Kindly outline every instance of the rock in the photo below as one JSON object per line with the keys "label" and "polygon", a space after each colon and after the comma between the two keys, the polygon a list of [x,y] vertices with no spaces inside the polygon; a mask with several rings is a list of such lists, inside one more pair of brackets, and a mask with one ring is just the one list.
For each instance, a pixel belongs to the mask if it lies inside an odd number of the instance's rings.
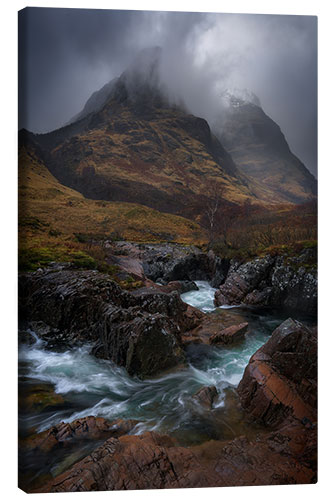
{"label": "rock", "polygon": [[64,399],[61,395],[54,392],[54,387],[50,384],[19,384],[18,397],[19,412],[29,412],[38,413],[46,409],[53,409],[53,408],[64,404]]}
{"label": "rock", "polygon": [[194,281],[170,281],[170,282],[164,285],[158,285],[158,287],[155,286],[157,289],[166,293],[169,293],[173,291],[178,291],[180,295],[181,294],[194,290],[200,290]]}
{"label": "rock", "polygon": [[317,342],[313,331],[297,321],[288,319],[279,326],[273,333],[270,339],[252,356],[237,390],[243,407],[250,414],[252,418],[272,427],[278,427],[290,416],[300,422],[305,419],[311,422],[316,422],[317,386]]}
{"label": "rock", "polygon": [[[205,280],[210,281],[211,286],[216,287],[222,284],[226,277],[228,272],[230,263],[229,259],[222,259],[216,256],[212,250],[207,253],[203,252],[195,246],[185,246],[167,243],[159,244],[138,244],[120,241],[112,243],[108,242],[105,243],[105,249],[108,253],[108,262],[117,266],[124,272],[129,274],[135,278],[144,281],[147,279],[165,286],[174,287],[182,293],[197,289],[194,280]],[[180,289],[174,282],[178,282],[182,284]]]}
{"label": "rock", "polygon": [[180,343],[180,334],[187,328],[193,328],[195,321],[193,316],[187,314],[188,306],[181,301],[178,292],[164,293],[155,289],[141,289],[131,293],[122,290],[109,276],[93,271],[79,271],[68,269],[47,269],[42,272],[22,274],[19,279],[20,301],[20,317],[23,322],[34,322],[36,334],[41,333],[46,341],[53,347],[58,343],[69,345],[85,342],[94,343],[93,353],[105,359],[109,359],[126,368],[131,375],[137,375],[142,378],[151,376],[186,362]]}
{"label": "rock", "polygon": [[231,314],[227,310],[217,309],[213,314],[207,314],[201,313],[201,317],[199,317],[197,324],[194,325],[194,328],[189,328],[182,333],[181,338],[183,344],[187,345],[192,343],[209,345],[212,337],[219,334],[222,330],[235,325],[235,320],[243,323],[243,317],[234,312]]}
{"label": "rock", "polygon": [[18,342],[19,344],[32,345],[36,343],[36,339],[30,332],[22,328],[18,330]]}
{"label": "rock", "polygon": [[[61,492],[183,488],[259,485],[298,484],[315,482],[315,472],[311,467],[313,458],[309,433],[298,427],[297,429],[286,429],[282,432],[263,435],[258,435],[256,441],[250,441],[244,437],[225,442],[210,441],[198,446],[186,448],[177,446],[173,439],[150,432],[137,436],[123,436],[109,439],[86,457],[75,464],[68,470],[33,492]],[[305,456],[306,460],[300,460],[300,456]]]}
{"label": "rock", "polygon": [[47,453],[55,449],[72,446],[74,441],[81,440],[105,440],[111,437],[118,437],[131,431],[138,423],[138,421],[132,420],[123,420],[119,419],[115,421],[110,422],[100,417],[90,416],[78,419],[71,423],[66,423],[62,422],[41,433],[35,434],[19,442],[22,448],[37,452],[42,452]]}
{"label": "rock", "polygon": [[212,335],[209,339],[209,344],[228,344],[235,343],[243,339],[248,327],[248,322],[243,322],[243,323],[236,325],[231,326],[222,330],[219,332]]}
{"label": "rock", "polygon": [[268,278],[268,275],[274,262],[274,258],[268,256],[264,258],[258,258],[253,261],[249,262],[238,267],[235,271],[229,272],[226,280],[216,293],[215,296],[215,303],[217,306],[222,305],[236,305],[242,303],[248,294],[258,287],[258,285]]}
{"label": "rock", "polygon": [[[239,265],[232,263],[225,281],[215,293],[215,305],[237,305],[243,303],[248,305],[281,307],[292,310],[302,311],[315,316],[317,309],[317,279],[315,267],[313,267],[314,256],[305,250],[299,256],[293,258],[268,256],[257,258],[244,264]],[[307,271],[304,266],[311,266]],[[310,259],[308,264],[306,259]]]}
{"label": "rock", "polygon": [[179,286],[178,290],[179,290],[181,294],[191,291],[195,291],[199,290],[199,288],[194,281],[190,281],[186,280],[185,281],[171,282],[168,283],[168,286],[174,286],[174,283],[178,288]]}
{"label": "rock", "polygon": [[207,387],[203,387],[192,397],[200,403],[200,405],[208,409],[212,409],[213,404],[215,400],[218,396],[218,394],[217,390],[215,386],[205,386]]}

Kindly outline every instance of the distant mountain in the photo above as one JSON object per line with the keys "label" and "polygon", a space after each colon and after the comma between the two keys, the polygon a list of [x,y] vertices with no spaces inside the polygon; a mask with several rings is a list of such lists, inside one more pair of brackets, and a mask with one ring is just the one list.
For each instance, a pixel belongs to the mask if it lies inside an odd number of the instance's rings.
{"label": "distant mountain", "polygon": [[213,129],[218,138],[232,157],[241,172],[251,179],[259,182],[262,187],[266,187],[272,194],[272,198],[276,201],[298,203],[303,202],[316,196],[317,188],[317,183],[314,177],[297,157],[291,151],[285,137],[278,126],[263,110],[257,97],[247,91],[237,91],[235,92],[225,92],[222,97],[223,103],[223,110],[219,119],[214,125]]}

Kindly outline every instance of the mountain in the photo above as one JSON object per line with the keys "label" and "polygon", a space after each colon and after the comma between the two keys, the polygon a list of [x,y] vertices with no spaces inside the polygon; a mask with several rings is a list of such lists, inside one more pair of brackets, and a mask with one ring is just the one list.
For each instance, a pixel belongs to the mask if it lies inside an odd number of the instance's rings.
{"label": "mountain", "polygon": [[143,51],[119,78],[115,78],[90,97],[83,109],[66,126],[46,134],[26,133],[30,142],[38,148],[43,162],[58,181],[91,199],[100,200],[137,203],[164,212],[196,219],[202,215],[207,206],[208,201],[217,196],[224,199],[225,203],[241,205],[250,200],[253,204],[291,202],[302,202],[314,195],[316,187],[314,178],[291,152],[278,126],[262,110],[258,100],[251,92],[237,96],[225,95],[231,104],[215,127],[215,136],[206,120],[191,114],[181,105],[170,101],[166,90],[160,78],[161,48],[156,47]]}
{"label": "mountain", "polygon": [[291,151],[285,137],[278,126],[263,110],[257,97],[247,91],[240,91],[236,92],[227,92],[222,96],[224,103],[220,118],[214,125],[214,132],[232,157],[240,171],[250,179],[259,182],[262,187],[266,187],[272,194],[272,201],[283,202],[301,203],[315,197],[317,190],[317,183],[314,177],[297,157]]}
{"label": "mountain", "polygon": [[204,119],[191,115],[179,106],[170,103],[159,80],[159,48],[142,53],[131,67],[119,77],[91,97],[77,120],[62,128],[50,133],[37,135],[30,134],[30,140],[39,147],[43,155],[43,160],[51,172],[61,183],[78,191],[88,198],[139,203],[161,211],[190,217],[198,215],[212,192],[218,190],[228,202],[242,203],[249,198],[255,198],[254,191],[245,176],[238,170],[231,157],[212,133],[208,124]]}

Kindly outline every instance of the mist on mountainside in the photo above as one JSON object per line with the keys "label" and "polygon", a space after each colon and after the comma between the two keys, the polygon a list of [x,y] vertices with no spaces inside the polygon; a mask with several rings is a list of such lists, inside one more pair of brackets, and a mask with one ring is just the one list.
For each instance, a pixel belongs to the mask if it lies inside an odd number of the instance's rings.
{"label": "mist on mountainside", "polygon": [[312,172],[316,171],[316,134],[317,51],[316,41],[317,25],[315,17],[188,13],[80,10],[72,9],[30,9],[28,13],[30,29],[20,50],[22,62],[25,54],[25,47],[29,47],[29,70],[25,73],[26,85],[21,98],[26,104],[20,116],[20,126],[35,132],[45,132],[61,127],[81,111],[89,98],[94,92],[122,74],[132,63],[143,75],[147,66],[137,57],[141,50],[150,47],[161,47],[157,75],[159,84],[167,94],[170,102],[182,103],[191,113],[204,118],[211,124],[225,102],[223,96],[226,89],[247,89],[258,97],[264,110],[283,130],[292,150]]}

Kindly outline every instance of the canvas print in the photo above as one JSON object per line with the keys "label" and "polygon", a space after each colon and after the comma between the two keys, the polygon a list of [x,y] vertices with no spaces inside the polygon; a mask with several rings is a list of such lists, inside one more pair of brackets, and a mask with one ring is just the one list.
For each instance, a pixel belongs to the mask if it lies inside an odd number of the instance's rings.
{"label": "canvas print", "polygon": [[19,349],[18,353],[19,429],[19,487],[26,492],[65,492],[299,484],[316,483],[317,472],[317,18],[304,16],[38,8],[26,8],[19,12],[19,136],[18,140],[19,240]]}

